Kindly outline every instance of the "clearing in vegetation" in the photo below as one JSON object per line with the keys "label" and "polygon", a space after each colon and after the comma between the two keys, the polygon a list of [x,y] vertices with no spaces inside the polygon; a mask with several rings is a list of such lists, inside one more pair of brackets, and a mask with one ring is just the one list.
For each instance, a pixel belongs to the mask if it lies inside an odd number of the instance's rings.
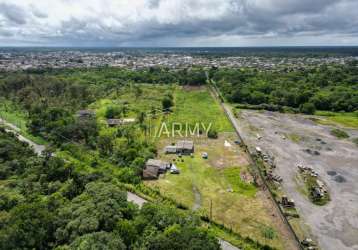
{"label": "clearing in vegetation", "polygon": [[[279,224],[281,219],[273,217],[269,210],[269,200],[253,183],[248,157],[242,148],[235,144],[236,136],[231,125],[223,113],[219,104],[215,101],[207,90],[202,88],[186,90],[179,88],[174,94],[175,107],[172,113],[165,117],[166,121],[173,122],[212,122],[215,130],[219,131],[219,139],[209,139],[203,136],[188,138],[194,141],[195,149],[193,156],[186,156],[166,155],[163,150],[165,146],[169,145],[183,138],[179,137],[169,138],[163,135],[157,144],[159,158],[175,164],[180,169],[180,175],[175,175],[168,173],[161,177],[156,181],[146,181],[145,184],[150,187],[159,190],[162,195],[174,200],[179,204],[197,211],[202,215],[222,224],[243,236],[279,249],[284,249],[285,241]],[[202,153],[208,153],[208,159],[203,159]]]}

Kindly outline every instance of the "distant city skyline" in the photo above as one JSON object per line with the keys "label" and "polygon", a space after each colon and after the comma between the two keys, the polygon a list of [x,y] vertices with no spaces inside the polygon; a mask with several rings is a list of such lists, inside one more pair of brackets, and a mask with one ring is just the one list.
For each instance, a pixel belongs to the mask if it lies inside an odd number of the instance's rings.
{"label": "distant city skyline", "polygon": [[352,0],[199,0],[75,0],[55,0],[51,1],[43,0],[0,0],[0,46],[26,46],[101,47],[219,47],[292,46],[358,46],[358,17],[356,13],[358,6],[358,1]]}

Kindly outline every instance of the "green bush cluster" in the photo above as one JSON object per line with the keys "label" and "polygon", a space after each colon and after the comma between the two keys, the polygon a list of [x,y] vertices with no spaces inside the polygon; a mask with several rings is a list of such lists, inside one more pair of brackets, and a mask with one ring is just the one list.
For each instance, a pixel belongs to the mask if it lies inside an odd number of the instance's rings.
{"label": "green bush cluster", "polygon": [[349,136],[345,131],[338,129],[333,129],[330,131],[331,135],[333,135],[338,138],[342,139],[349,138]]}

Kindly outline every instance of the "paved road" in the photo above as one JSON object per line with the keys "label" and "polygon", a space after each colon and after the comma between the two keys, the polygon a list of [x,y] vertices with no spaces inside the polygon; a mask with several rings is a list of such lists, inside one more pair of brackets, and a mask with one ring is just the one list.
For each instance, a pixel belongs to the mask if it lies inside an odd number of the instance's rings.
{"label": "paved road", "polygon": [[139,196],[131,192],[127,192],[127,200],[134,203],[135,204],[136,204],[141,208],[144,204],[145,203],[148,201]]}
{"label": "paved road", "polygon": [[230,243],[221,239],[219,239],[219,244],[220,244],[222,249],[225,250],[239,250],[238,248],[234,246]]}
{"label": "paved road", "polygon": [[45,149],[46,147],[43,145],[36,144],[36,143],[27,138],[26,138],[20,134],[20,132],[21,130],[16,126],[0,118],[0,124],[3,124],[9,128],[4,130],[8,131],[6,132],[11,132],[15,133],[18,139],[19,140],[28,143],[33,149],[36,154],[40,156]]}

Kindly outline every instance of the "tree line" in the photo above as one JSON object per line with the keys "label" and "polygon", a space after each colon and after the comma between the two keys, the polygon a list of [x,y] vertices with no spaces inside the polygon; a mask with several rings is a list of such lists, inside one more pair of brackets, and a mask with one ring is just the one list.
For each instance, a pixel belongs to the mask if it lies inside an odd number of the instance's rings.
{"label": "tree line", "polygon": [[266,71],[262,72],[255,69],[227,69],[211,70],[211,76],[227,99],[232,102],[236,103],[254,105],[268,109],[277,110],[281,110],[287,108],[297,112],[301,112],[311,114],[318,110],[353,112],[358,109],[358,69],[356,61],[346,65],[326,65],[319,67],[292,71],[288,72],[284,70],[278,71]]}

